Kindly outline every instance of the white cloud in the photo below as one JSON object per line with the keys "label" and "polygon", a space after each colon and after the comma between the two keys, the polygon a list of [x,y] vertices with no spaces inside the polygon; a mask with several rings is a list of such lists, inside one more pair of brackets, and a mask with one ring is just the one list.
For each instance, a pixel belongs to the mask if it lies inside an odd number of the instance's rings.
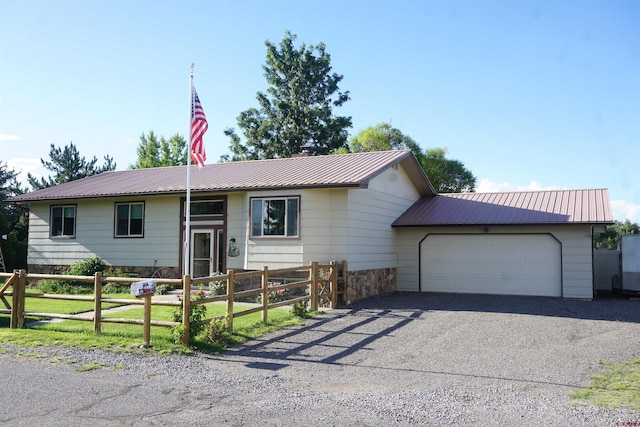
{"label": "white cloud", "polygon": [[6,161],[8,168],[14,170],[19,173],[18,179],[24,186],[27,182],[27,174],[30,173],[34,176],[39,178],[47,175],[47,170],[43,167],[39,158],[14,158]]}
{"label": "white cloud", "polygon": [[13,141],[22,139],[19,136],[11,134],[0,134],[0,141]]}
{"label": "white cloud", "polygon": [[636,204],[629,202],[625,200],[611,200],[611,206],[613,213],[615,219],[623,221],[627,219],[633,223],[640,223],[640,204]]}
{"label": "white cloud", "polygon": [[558,190],[563,188],[556,186],[542,186],[538,181],[533,181],[525,185],[514,185],[508,182],[497,183],[489,181],[488,179],[481,179],[476,187],[476,192],[482,193],[485,192],[497,192],[520,191],[531,191],[554,190]]}

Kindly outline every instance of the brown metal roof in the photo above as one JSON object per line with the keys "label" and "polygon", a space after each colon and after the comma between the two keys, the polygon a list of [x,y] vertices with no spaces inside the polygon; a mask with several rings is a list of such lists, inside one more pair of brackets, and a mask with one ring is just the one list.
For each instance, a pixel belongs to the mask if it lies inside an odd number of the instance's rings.
{"label": "brown metal roof", "polygon": [[[266,160],[224,163],[206,165],[200,170],[193,168],[191,175],[191,193],[206,192],[222,192],[256,190],[281,188],[346,187],[366,187],[370,180],[388,168],[401,163],[421,195],[429,196],[436,193],[410,150],[403,151],[386,151],[337,155],[300,157]],[[125,196],[186,193],[186,166],[177,167],[157,168],[107,172],[14,197],[10,200],[15,202]]]}
{"label": "brown metal roof", "polygon": [[520,192],[439,194],[433,197],[424,197],[419,200],[394,222],[392,226],[436,226],[471,225],[518,225],[541,224],[605,224],[614,223],[607,189],[586,189],[584,190],[534,191]]}

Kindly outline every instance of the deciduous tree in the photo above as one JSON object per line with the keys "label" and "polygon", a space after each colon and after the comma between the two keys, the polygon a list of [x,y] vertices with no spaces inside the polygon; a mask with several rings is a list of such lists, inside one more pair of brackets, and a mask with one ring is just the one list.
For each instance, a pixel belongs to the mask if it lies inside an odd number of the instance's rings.
{"label": "deciduous tree", "polygon": [[622,235],[631,234],[640,234],[640,227],[637,223],[633,223],[628,219],[623,222],[615,220],[613,225],[607,226],[604,233],[599,233],[594,236],[595,249],[607,249],[614,250],[618,248]]}
{"label": "deciduous tree", "polygon": [[399,129],[392,127],[390,123],[381,123],[375,126],[366,128],[349,141],[349,148],[350,152],[365,152],[376,151],[399,150],[411,150],[419,161],[425,156],[420,146],[410,137],[403,134]]}
{"label": "deciduous tree", "polygon": [[405,135],[398,129],[393,127],[388,123],[382,123],[365,129],[349,140],[349,150],[339,150],[339,152],[360,152],[409,149],[413,152],[436,191],[440,193],[463,192],[471,192],[475,190],[476,179],[473,175],[460,161],[446,158],[446,148],[434,148],[423,151],[417,142],[410,137]]}
{"label": "deciduous tree", "polygon": [[446,158],[447,148],[435,148],[426,150],[425,155],[421,160],[422,166],[427,176],[438,193],[450,193],[471,192],[475,191],[476,178],[469,170],[464,167],[463,163],[457,160]]}
{"label": "deciduous tree", "polygon": [[129,166],[133,169],[161,167],[170,166],[179,166],[187,164],[187,144],[184,137],[176,133],[167,141],[163,135],[159,140],[154,132],[150,131],[146,136],[144,133],[140,136],[140,142],[137,148],[137,152],[138,158],[135,164]]}

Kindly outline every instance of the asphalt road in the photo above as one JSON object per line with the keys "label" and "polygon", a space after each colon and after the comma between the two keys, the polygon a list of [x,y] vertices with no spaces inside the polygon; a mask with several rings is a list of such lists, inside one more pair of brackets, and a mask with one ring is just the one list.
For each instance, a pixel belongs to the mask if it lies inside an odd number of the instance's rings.
{"label": "asphalt road", "polygon": [[[623,298],[612,298],[593,301],[568,301],[557,299],[489,296],[401,294],[368,300],[343,309],[333,310],[308,321],[305,327],[286,329],[217,355],[173,356],[138,355],[59,348],[2,347],[0,370],[3,374],[0,423],[13,426],[149,426],[156,425],[301,426],[518,425],[640,425],[640,412],[607,409],[571,402],[569,391],[588,386],[590,377],[604,369],[602,361],[615,362],[640,356],[640,303]],[[104,364],[102,368],[83,373],[76,369],[90,363]]]}

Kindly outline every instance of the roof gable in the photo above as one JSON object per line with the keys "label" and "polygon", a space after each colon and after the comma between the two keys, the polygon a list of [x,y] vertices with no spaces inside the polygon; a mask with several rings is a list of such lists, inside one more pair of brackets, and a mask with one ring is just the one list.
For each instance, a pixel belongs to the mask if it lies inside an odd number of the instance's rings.
{"label": "roof gable", "polygon": [[[419,193],[424,196],[434,196],[435,191],[411,151],[386,151],[337,155],[299,157],[265,160],[211,164],[191,173],[191,193],[206,192],[224,192],[289,188],[367,187],[369,181],[390,167],[401,163]],[[126,196],[135,195],[153,195],[186,193],[186,166],[107,172],[14,197],[10,200],[16,202]]]}
{"label": "roof gable", "polygon": [[587,189],[585,190],[535,191],[523,192],[441,194],[433,197],[424,197],[419,200],[394,222],[392,226],[409,226],[500,225],[567,224],[611,224],[613,220],[607,189]]}

